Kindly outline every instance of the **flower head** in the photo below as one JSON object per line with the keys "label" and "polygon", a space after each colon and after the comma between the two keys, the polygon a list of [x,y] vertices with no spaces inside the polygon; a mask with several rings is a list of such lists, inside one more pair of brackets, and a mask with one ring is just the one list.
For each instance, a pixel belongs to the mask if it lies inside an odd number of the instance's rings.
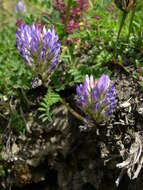
{"label": "flower head", "polygon": [[80,9],[82,10],[86,10],[88,6],[88,0],[77,0],[77,4]]}
{"label": "flower head", "polygon": [[[76,0],[74,4],[75,5],[70,7],[69,17],[66,30],[68,31],[66,32],[70,34],[73,33],[73,30],[78,30],[80,27],[79,22],[80,24],[81,17],[83,12],[87,10],[88,6],[88,0]],[[54,0],[54,4],[53,5],[55,10],[59,11],[61,20],[64,25],[66,20],[67,19],[66,16],[66,4],[64,0]]]}
{"label": "flower head", "polygon": [[14,10],[15,8],[15,13],[25,13],[26,11],[26,9],[24,3],[21,1],[20,1],[16,4],[15,5]]}
{"label": "flower head", "polygon": [[54,71],[59,62],[60,47],[60,43],[58,39],[58,36],[56,35],[54,27],[50,30],[46,30],[45,26],[43,27],[39,24],[34,24],[30,26],[26,24],[21,24],[18,28],[16,34],[16,46],[24,60],[27,65],[31,67],[31,68],[37,75],[41,75],[42,79],[46,77],[50,72]]}
{"label": "flower head", "polygon": [[90,78],[88,75],[86,75],[84,83],[77,86],[76,90],[77,94],[77,104],[85,113],[87,115],[91,118],[95,120],[94,121],[98,123],[103,121],[102,120],[104,119],[111,115],[114,109],[116,102],[116,93],[114,85],[111,81],[108,75],[103,74],[97,81],[98,82],[95,81],[93,76],[91,74]]}

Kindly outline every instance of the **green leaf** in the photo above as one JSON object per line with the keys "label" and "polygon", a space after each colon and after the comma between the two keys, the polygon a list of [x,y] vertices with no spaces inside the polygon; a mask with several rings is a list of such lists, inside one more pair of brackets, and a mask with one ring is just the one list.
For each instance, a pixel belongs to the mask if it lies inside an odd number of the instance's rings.
{"label": "green leaf", "polygon": [[54,92],[49,88],[47,93],[43,99],[44,100],[40,103],[40,107],[38,109],[41,113],[39,117],[44,122],[47,120],[52,121],[52,112],[49,110],[51,110],[51,106],[52,106],[56,103],[60,101],[60,97],[59,94],[58,94]]}

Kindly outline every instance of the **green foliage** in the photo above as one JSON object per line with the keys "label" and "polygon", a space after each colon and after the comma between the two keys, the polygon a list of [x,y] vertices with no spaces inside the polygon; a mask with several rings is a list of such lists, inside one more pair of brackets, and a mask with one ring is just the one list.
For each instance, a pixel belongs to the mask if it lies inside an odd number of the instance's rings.
{"label": "green foliage", "polygon": [[11,26],[6,26],[0,29],[0,80],[0,94],[6,95],[9,97],[18,95],[18,91],[19,89],[23,89],[26,90],[31,88],[32,75],[29,70],[28,70],[24,64],[23,60],[20,57],[15,47],[15,28]]}
{"label": "green foliage", "polygon": [[23,132],[21,133],[25,132],[25,127],[24,122],[21,117],[16,110],[15,112],[14,110],[14,113],[12,113],[11,128],[15,130],[15,132],[19,133]]}
{"label": "green foliage", "polygon": [[40,107],[38,109],[41,113],[42,114],[38,117],[41,118],[44,123],[46,120],[52,121],[52,117],[51,106],[52,106],[56,103],[60,101],[60,96],[56,93],[54,92],[49,88],[47,93],[40,104]]}
{"label": "green foliage", "polygon": [[0,176],[2,177],[6,177],[6,173],[5,169],[3,165],[0,165]]}

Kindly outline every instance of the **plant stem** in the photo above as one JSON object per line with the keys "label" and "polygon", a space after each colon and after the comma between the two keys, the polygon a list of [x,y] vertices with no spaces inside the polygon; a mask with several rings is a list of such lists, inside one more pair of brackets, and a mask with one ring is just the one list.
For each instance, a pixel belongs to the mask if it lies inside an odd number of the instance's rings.
{"label": "plant stem", "polygon": [[94,3],[93,0],[89,0],[89,4],[92,9],[94,7]]}
{"label": "plant stem", "polygon": [[132,31],[132,27],[133,21],[135,14],[136,9],[136,5],[135,5],[132,11],[130,22],[129,26],[129,30],[127,40],[128,41],[131,33]]}
{"label": "plant stem", "polygon": [[117,37],[117,43],[118,41],[119,40],[122,29],[125,22],[126,16],[127,16],[127,12],[123,12],[122,17],[120,24],[120,25]]}
{"label": "plant stem", "polygon": [[[72,116],[73,115],[78,119],[84,123],[86,123],[86,119],[79,114],[73,109],[72,109],[66,101],[60,96],[60,102],[67,108],[70,113],[71,111]],[[54,94],[56,92],[51,88],[49,89],[51,89]]]}
{"label": "plant stem", "polygon": [[0,115],[3,119],[8,120],[1,112]]}
{"label": "plant stem", "polygon": [[61,98],[61,103],[67,107],[67,108],[71,113],[73,115],[78,119],[84,123],[86,122],[85,118],[83,117],[74,110],[71,108],[67,102],[64,102],[66,101]]}
{"label": "plant stem", "polygon": [[70,13],[70,9],[72,4],[72,0],[68,0],[66,9],[66,13],[65,24],[65,34],[67,31],[67,27],[69,19]]}
{"label": "plant stem", "polygon": [[32,133],[31,132],[29,125],[27,123],[26,119],[25,119],[23,110],[21,106],[20,107],[20,112],[21,118],[22,118],[25,125],[26,130],[28,133]]}
{"label": "plant stem", "polygon": [[123,12],[122,15],[122,16],[119,29],[117,37],[115,44],[115,48],[114,53],[116,58],[118,55],[118,50],[117,46],[119,45],[119,40],[121,32],[125,22],[127,14],[129,14],[127,12]]}
{"label": "plant stem", "polygon": [[24,99],[27,104],[28,107],[32,106],[30,105],[35,105],[35,104],[29,101],[24,90],[22,88],[21,90],[21,94],[22,94]]}

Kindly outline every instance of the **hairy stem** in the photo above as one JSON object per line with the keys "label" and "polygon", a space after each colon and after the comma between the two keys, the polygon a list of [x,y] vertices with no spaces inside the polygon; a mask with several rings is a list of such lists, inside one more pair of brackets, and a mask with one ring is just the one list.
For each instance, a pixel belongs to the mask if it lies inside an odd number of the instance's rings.
{"label": "hairy stem", "polygon": [[83,117],[70,107],[68,103],[66,102],[64,102],[66,101],[61,98],[61,103],[67,107],[67,108],[71,113],[71,114],[75,116],[76,118],[84,123],[86,122],[85,118]]}

